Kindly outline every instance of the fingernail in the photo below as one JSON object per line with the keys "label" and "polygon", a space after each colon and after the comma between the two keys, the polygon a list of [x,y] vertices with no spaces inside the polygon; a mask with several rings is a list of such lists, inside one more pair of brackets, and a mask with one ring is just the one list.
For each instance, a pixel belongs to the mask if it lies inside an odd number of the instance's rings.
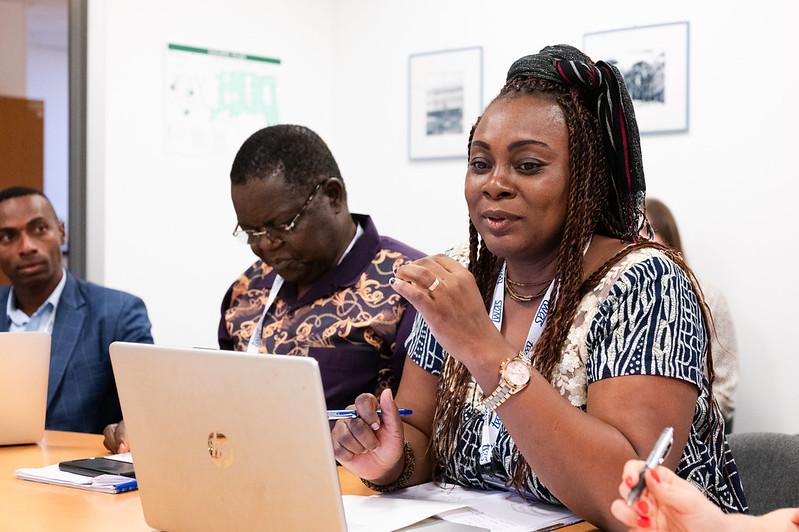
{"label": "fingernail", "polygon": [[650,471],[652,475],[652,476],[656,482],[660,483],[660,481],[661,481],[657,472],[655,469],[651,469]]}
{"label": "fingernail", "polygon": [[375,431],[377,431],[380,427],[380,423],[378,422],[374,422],[376,423],[371,424],[371,428]]}
{"label": "fingernail", "polygon": [[651,523],[650,518],[646,516],[638,516],[637,521],[637,523],[638,527],[643,528],[649,528],[649,527]]}
{"label": "fingernail", "polygon": [[635,483],[632,477],[628,476],[624,479],[626,485],[631,488],[635,485]]}
{"label": "fingernail", "polygon": [[649,506],[646,501],[642,500],[639,499],[636,504],[638,511],[643,515],[647,515],[649,511]]}

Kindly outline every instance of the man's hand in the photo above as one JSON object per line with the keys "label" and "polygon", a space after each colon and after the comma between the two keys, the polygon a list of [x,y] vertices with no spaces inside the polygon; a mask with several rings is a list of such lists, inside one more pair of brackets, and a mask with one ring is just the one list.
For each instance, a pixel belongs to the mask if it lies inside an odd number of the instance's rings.
{"label": "man's hand", "polygon": [[103,445],[113,453],[123,453],[131,451],[128,445],[124,420],[123,420],[118,423],[110,424],[103,430],[104,438]]}

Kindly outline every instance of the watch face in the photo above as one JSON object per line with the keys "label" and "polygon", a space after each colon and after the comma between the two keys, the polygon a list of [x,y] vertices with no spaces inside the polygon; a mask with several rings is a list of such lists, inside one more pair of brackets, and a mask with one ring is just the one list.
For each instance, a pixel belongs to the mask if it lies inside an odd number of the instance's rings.
{"label": "watch face", "polygon": [[528,365],[524,362],[520,360],[511,360],[507,365],[505,369],[505,378],[510,384],[517,387],[525,385],[530,379],[530,370]]}

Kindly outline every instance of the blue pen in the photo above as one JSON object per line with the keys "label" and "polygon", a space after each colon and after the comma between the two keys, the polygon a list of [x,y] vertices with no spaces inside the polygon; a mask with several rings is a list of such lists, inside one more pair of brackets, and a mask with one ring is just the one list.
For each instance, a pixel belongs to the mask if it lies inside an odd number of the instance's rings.
{"label": "blue pen", "polygon": [[116,493],[122,493],[138,489],[137,480],[132,480],[123,483],[114,485]]}
{"label": "blue pen", "polygon": [[[359,417],[355,410],[327,410],[327,416],[328,420],[345,419],[353,419]],[[411,409],[398,409],[399,416],[404,416],[413,414]],[[383,414],[379,408],[376,412],[379,417]]]}

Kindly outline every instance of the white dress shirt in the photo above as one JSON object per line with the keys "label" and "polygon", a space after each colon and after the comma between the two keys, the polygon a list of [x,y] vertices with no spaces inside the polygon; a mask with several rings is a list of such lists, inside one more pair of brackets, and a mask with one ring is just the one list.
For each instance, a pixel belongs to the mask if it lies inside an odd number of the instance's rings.
{"label": "white dress shirt", "polygon": [[62,277],[59,283],[50,295],[40,307],[30,316],[16,306],[13,287],[9,290],[6,312],[10,320],[9,332],[43,332],[52,333],[57,307],[66,282],[67,275],[66,271],[62,268]]}

